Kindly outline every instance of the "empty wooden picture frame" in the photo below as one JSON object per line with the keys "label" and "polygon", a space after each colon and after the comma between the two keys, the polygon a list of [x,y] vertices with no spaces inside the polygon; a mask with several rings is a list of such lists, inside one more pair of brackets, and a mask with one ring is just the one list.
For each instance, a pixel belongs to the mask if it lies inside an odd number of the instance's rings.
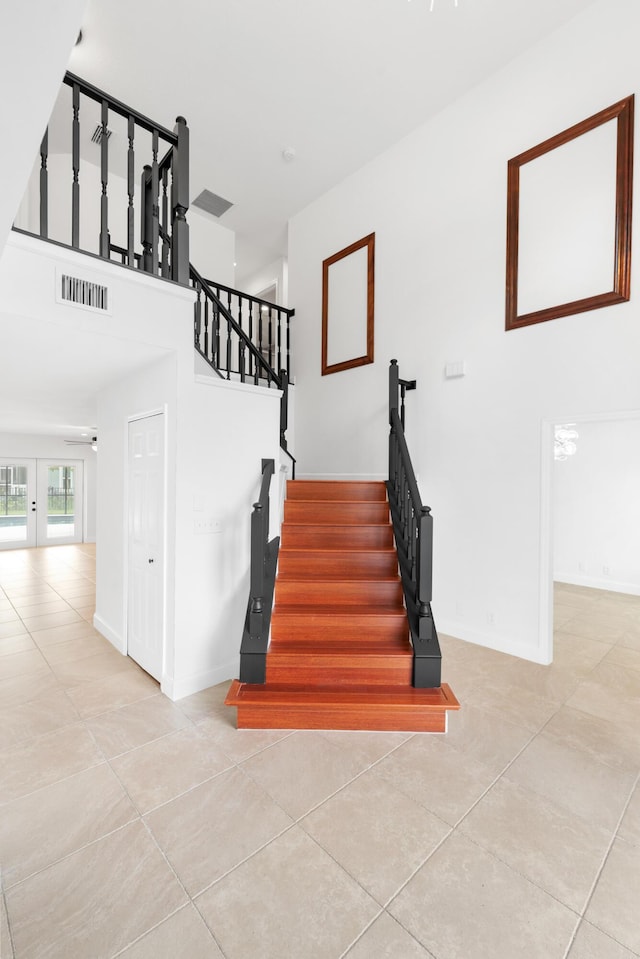
{"label": "empty wooden picture frame", "polygon": [[626,301],[630,295],[634,96],[630,96],[510,160],[508,166],[506,289],[506,331]]}
{"label": "empty wooden picture frame", "polygon": [[374,359],[374,291],[375,233],[372,233],[323,261],[322,320],[322,376],[373,363]]}

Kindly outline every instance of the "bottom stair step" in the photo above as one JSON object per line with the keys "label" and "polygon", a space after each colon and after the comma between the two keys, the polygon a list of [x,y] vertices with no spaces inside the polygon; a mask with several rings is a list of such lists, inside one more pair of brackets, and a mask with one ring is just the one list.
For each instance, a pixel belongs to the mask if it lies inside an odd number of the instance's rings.
{"label": "bottom stair step", "polygon": [[459,709],[459,703],[447,683],[436,689],[420,689],[402,686],[352,686],[348,689],[332,686],[310,688],[303,686],[279,684],[259,685],[243,684],[234,679],[224,704],[238,708],[237,728],[380,730],[385,731],[445,732],[447,711]]}

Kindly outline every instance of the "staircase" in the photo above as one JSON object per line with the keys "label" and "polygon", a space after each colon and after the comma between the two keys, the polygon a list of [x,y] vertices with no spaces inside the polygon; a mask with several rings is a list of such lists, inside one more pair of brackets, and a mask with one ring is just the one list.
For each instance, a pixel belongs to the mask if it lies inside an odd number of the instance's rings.
{"label": "staircase", "polygon": [[445,732],[447,710],[460,708],[447,684],[435,689],[417,689],[412,686],[413,655],[384,482],[288,481],[271,627],[271,640],[266,661],[266,683],[262,685],[233,682],[225,703],[238,709],[238,728],[285,728],[390,730]]}

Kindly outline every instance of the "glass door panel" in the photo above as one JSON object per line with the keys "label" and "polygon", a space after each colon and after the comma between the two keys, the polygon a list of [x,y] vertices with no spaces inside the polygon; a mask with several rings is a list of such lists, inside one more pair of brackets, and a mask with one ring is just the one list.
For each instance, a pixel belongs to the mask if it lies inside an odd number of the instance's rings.
{"label": "glass door panel", "polygon": [[0,549],[10,548],[31,547],[36,545],[35,461],[29,460],[0,458]]}
{"label": "glass door panel", "polygon": [[52,461],[38,460],[38,530],[37,535],[38,545],[54,545],[60,543],[82,542],[82,523],[82,461]]}

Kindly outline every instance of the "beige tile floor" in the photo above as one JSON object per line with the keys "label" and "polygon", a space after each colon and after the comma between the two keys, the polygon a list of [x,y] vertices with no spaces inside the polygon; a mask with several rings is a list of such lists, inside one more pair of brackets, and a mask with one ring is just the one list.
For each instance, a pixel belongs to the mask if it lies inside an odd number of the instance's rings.
{"label": "beige tile floor", "polygon": [[446,736],[382,733],[235,731],[233,711],[224,708],[225,684],[172,704],[134,663],[120,656],[92,627],[95,558],[90,545],[0,553],[0,959],[205,959],[348,959],[629,959],[640,954],[640,598],[557,585],[555,664],[545,668],[443,637],[444,674],[463,703]]}

